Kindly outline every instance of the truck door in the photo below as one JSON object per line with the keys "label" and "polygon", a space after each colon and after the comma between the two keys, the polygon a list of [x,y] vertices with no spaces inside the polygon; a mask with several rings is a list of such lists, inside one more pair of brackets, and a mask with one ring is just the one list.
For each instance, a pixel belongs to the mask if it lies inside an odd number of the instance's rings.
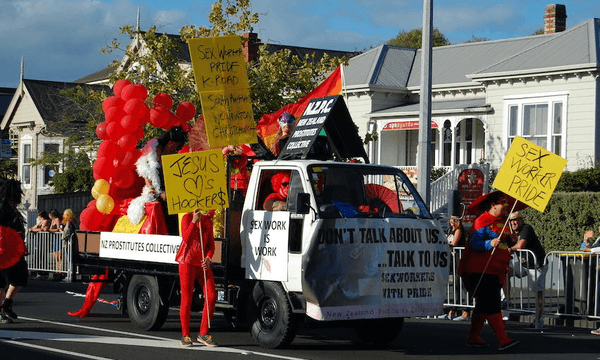
{"label": "truck door", "polygon": [[276,170],[266,169],[261,171],[258,187],[258,192],[252,213],[248,216],[245,226],[248,242],[245,253],[246,277],[250,279],[272,280],[284,282],[289,290],[301,288],[300,273],[302,237],[303,216],[295,213],[296,204],[294,203],[298,193],[305,192],[299,170]]}

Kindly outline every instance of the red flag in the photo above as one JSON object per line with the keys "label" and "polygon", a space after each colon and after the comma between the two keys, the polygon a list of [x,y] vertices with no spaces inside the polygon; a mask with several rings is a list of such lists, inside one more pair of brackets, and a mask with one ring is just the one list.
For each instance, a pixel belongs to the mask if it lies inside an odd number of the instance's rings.
{"label": "red flag", "polygon": [[270,148],[274,140],[279,127],[279,125],[277,121],[284,112],[289,112],[297,119],[301,116],[310,100],[327,96],[340,95],[342,91],[341,68],[339,67],[333,71],[331,75],[312,91],[295,103],[286,105],[275,113],[263,115],[256,126],[257,134],[263,141],[268,148]]}

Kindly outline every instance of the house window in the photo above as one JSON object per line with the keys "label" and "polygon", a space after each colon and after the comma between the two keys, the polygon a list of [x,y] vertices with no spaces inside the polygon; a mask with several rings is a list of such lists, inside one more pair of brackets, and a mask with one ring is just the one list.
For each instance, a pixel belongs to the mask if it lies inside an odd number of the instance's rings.
{"label": "house window", "polygon": [[32,151],[32,145],[31,140],[23,140],[21,146],[21,153],[20,151],[21,157],[21,181],[24,186],[31,186],[31,166],[30,162]]}
{"label": "house window", "polygon": [[516,135],[520,136],[535,144],[548,150],[560,156],[565,157],[564,151],[565,129],[567,94],[562,92],[561,94],[537,95],[522,97],[509,97],[505,98],[506,113],[508,117],[506,122],[507,126],[507,144],[509,148]]}
{"label": "house window", "polygon": [[[42,186],[46,187],[49,186],[54,176],[58,170],[58,164],[51,164],[43,166],[43,182]],[[43,151],[47,154],[58,154],[60,150],[60,143],[43,143]]]}

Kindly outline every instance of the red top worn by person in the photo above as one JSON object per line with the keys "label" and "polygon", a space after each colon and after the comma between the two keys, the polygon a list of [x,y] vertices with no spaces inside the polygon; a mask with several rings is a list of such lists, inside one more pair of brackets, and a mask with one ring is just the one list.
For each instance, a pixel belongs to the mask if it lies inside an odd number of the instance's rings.
{"label": "red top worn by person", "polygon": [[211,268],[212,258],[215,251],[212,216],[215,211],[203,216],[198,208],[192,213],[188,213],[184,215],[181,222],[182,232],[182,241],[175,260],[179,263],[179,272],[181,291],[180,317],[182,333],[181,345],[186,347],[194,345],[190,335],[190,328],[191,306],[195,282],[199,283],[202,287],[205,299],[200,329],[197,339],[199,343],[208,346],[217,346],[209,332],[210,322],[213,316],[217,297],[213,272]]}

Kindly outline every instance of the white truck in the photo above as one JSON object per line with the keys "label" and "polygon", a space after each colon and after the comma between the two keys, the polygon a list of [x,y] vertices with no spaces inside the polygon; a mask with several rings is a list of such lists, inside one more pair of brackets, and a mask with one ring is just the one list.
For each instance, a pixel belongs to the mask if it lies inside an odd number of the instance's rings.
{"label": "white truck", "polygon": [[[213,266],[218,294],[217,308],[235,325],[248,325],[255,341],[264,348],[280,348],[291,343],[301,322],[354,326],[360,338],[367,343],[388,343],[396,338],[402,327],[404,318],[441,314],[449,272],[449,249],[441,228],[405,174],[397,168],[379,165],[312,159],[278,160],[253,162],[246,192],[229,189],[230,206],[225,212],[225,235],[217,240]],[[93,273],[110,268],[116,291],[122,294],[124,311],[137,326],[143,329],[157,329],[165,322],[169,306],[179,304],[177,266],[174,260],[181,238],[176,236],[81,232],[74,260],[76,265]],[[272,190],[270,179],[278,172],[289,174],[289,189],[285,211],[268,211],[263,209],[263,202]]]}

